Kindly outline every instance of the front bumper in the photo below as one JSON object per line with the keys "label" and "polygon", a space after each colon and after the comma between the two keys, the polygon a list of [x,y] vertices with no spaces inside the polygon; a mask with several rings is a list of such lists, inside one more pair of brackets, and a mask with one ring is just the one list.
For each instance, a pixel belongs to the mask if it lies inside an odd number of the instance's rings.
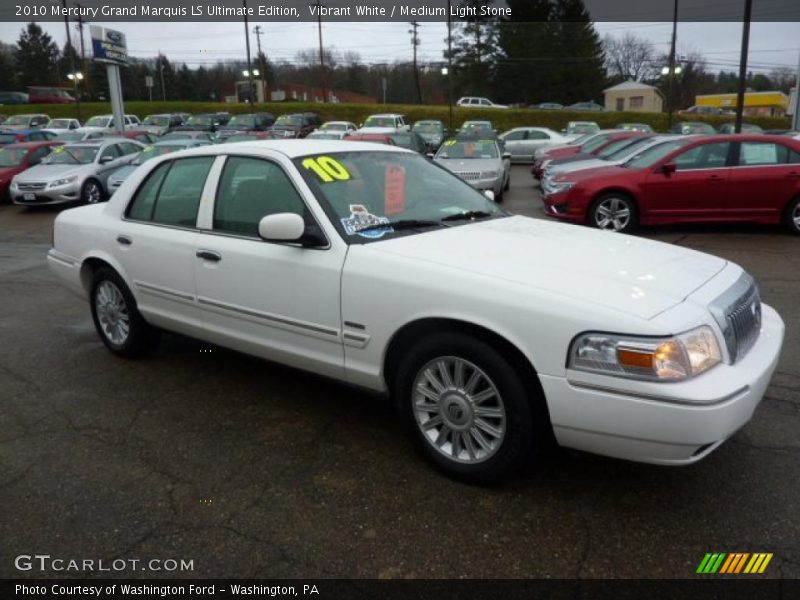
{"label": "front bumper", "polygon": [[762,305],[762,328],[757,342],[743,358],[733,365],[721,364],[693,379],[678,383],[642,383],[611,377],[568,371],[567,377],[540,375],[556,438],[560,445],[593,453],[640,462],[668,465],[685,465],[698,461],[710,453],[749,421],[763,396],[778,362],[784,335],[784,324],[777,312],[767,305]]}
{"label": "front bumper", "polygon": [[80,200],[80,186],[77,182],[53,188],[45,188],[40,190],[28,191],[23,191],[11,189],[10,195],[13,203],[19,205],[44,205],[68,203],[75,202]]}

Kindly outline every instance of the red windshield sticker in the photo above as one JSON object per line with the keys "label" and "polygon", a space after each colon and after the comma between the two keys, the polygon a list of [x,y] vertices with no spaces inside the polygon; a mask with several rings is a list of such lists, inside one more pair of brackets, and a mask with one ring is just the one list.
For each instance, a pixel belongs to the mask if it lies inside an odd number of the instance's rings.
{"label": "red windshield sticker", "polygon": [[388,165],[385,170],[385,185],[384,214],[389,215],[393,215],[401,213],[405,211],[405,188],[406,182],[405,169],[401,166]]}

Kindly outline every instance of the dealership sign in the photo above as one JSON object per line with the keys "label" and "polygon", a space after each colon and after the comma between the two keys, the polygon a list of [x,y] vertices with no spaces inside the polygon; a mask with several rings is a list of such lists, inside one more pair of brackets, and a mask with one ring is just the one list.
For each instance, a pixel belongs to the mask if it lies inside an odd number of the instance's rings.
{"label": "dealership sign", "polygon": [[106,28],[99,26],[94,25],[90,26],[94,59],[95,61],[108,63],[118,65],[127,65],[128,61],[126,39],[124,34],[115,30]]}

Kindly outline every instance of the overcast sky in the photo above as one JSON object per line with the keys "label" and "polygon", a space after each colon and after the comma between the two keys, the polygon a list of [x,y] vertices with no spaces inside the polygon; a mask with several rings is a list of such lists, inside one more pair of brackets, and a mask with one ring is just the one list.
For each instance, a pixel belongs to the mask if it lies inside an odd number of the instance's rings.
{"label": "overcast sky", "polygon": [[[191,67],[245,57],[243,23],[222,22],[218,23],[119,23],[112,26],[126,33],[130,55],[141,57],[152,57],[160,50],[174,62],[185,62]],[[410,37],[406,23],[323,23],[324,44],[341,52],[352,51],[360,54],[364,62],[388,62],[411,59]],[[741,23],[678,23],[678,53],[697,51],[705,55],[710,71],[737,70],[741,32]],[[752,23],[749,60],[751,71],[766,72],[779,65],[796,69],[800,52],[800,23]],[[262,46],[272,60],[292,60],[299,49],[317,47],[317,23],[263,23]],[[651,40],[659,52],[668,52],[672,23],[611,23],[596,23],[599,34],[621,35],[628,30]],[[443,23],[423,23],[420,28],[420,56],[422,61],[441,61],[447,26]],[[11,43],[18,39],[21,24],[4,22],[0,26],[0,40]],[[44,27],[61,46],[66,38],[63,23],[43,23]],[[256,52],[255,36],[251,34],[252,54]],[[89,32],[85,28],[86,45],[90,49]]]}

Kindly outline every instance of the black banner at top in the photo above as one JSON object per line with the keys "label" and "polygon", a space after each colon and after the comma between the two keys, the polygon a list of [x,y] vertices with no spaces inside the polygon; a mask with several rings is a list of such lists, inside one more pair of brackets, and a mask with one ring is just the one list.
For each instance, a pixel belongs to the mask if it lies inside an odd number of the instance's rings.
{"label": "black banner at top", "polygon": [[[315,21],[320,20],[338,22],[389,22],[465,20],[502,20],[526,22],[547,20],[545,2],[529,0],[387,0],[213,0],[206,2],[199,0],[83,0],[78,4],[73,0],[66,0],[66,16],[96,22],[159,22],[166,21],[207,22],[240,21],[246,16],[252,21]],[[551,10],[560,9],[561,20],[583,20],[582,7],[594,22],[665,22],[673,20],[674,0],[550,0]],[[743,20],[745,0],[679,0],[678,20],[685,22],[735,22]],[[62,0],[1,0],[0,5],[0,21],[13,22],[42,21],[63,21],[65,14]],[[797,22],[800,28],[800,0],[753,0],[752,21]]]}

